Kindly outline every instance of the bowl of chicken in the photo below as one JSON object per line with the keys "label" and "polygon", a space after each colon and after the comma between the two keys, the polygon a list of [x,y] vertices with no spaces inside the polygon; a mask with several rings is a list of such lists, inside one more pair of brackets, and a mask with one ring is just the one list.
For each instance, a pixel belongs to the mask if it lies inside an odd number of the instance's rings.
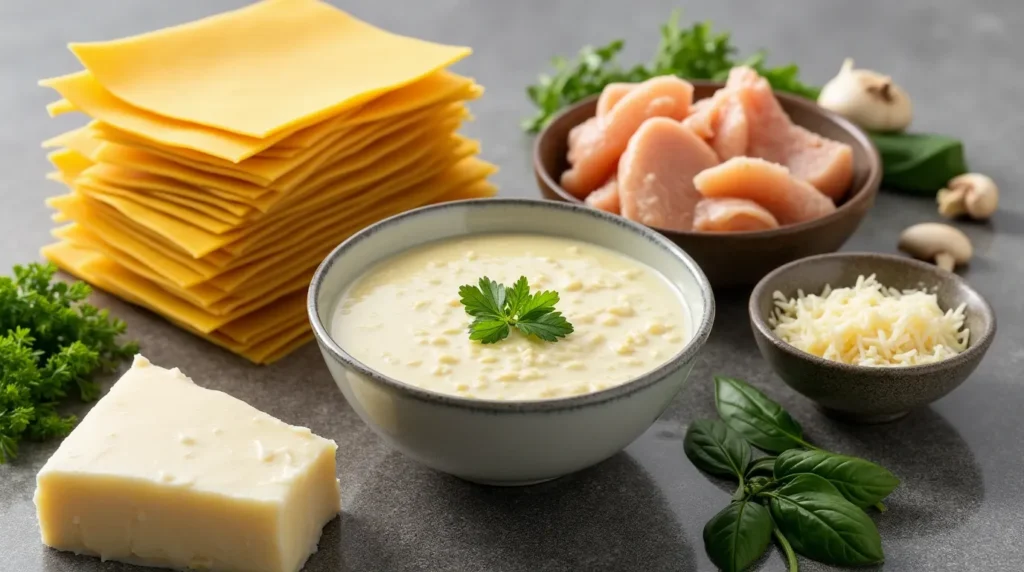
{"label": "bowl of chicken", "polygon": [[749,68],[734,68],[727,82],[690,82],[668,75],[637,84],[609,84],[601,94],[568,107],[545,127],[534,144],[534,167],[538,185],[546,198],[586,204],[649,226],[675,242],[698,262],[715,288],[751,286],[775,268],[797,259],[838,250],[859,226],[873,204],[881,181],[881,160],[869,137],[852,123],[806,99],[773,91],[767,81]]}

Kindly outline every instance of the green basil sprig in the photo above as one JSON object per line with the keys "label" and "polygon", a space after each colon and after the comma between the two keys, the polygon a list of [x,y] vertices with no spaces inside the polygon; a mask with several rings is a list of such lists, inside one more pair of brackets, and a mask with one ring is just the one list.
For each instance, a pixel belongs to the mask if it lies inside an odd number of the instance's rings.
{"label": "green basil sprig", "polygon": [[[880,536],[873,522],[863,509],[874,505],[884,511],[881,501],[898,486],[899,480],[885,468],[864,459],[824,451],[807,442],[800,425],[777,403],[743,381],[726,377],[715,377],[716,406],[722,420],[699,420],[690,424],[684,440],[684,452],[694,465],[707,473],[737,481],[739,485],[731,503],[706,524],[703,535],[706,553],[715,565],[726,571],[744,570],[761,558],[774,536],[784,554],[791,572],[798,570],[797,554],[829,564],[841,566],[856,566],[881,563],[884,559]],[[779,455],[752,459],[751,445]]]}

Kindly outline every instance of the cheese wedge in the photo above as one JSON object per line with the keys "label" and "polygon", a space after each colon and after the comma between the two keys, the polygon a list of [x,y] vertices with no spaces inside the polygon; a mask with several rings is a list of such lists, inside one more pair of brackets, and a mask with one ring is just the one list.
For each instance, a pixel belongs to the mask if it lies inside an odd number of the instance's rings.
{"label": "cheese wedge", "polygon": [[213,568],[220,571],[297,572],[316,548],[323,526],[340,512],[340,494],[335,472],[336,443],[312,434],[308,428],[291,426],[224,393],[200,387],[175,368],[168,371],[138,355],[131,368],[91,410],[38,473],[35,499],[43,543],[54,548],[127,563],[172,568]]}
{"label": "cheese wedge", "polygon": [[[103,87],[125,102],[160,115],[262,139],[290,127],[302,127],[317,123],[333,114],[385,92],[407,85],[468,56],[469,48],[446,46],[385,32],[317,0],[270,0],[220,15],[147,34],[106,42],[70,44],[72,51]],[[273,73],[268,73],[268,62],[272,62]]]}

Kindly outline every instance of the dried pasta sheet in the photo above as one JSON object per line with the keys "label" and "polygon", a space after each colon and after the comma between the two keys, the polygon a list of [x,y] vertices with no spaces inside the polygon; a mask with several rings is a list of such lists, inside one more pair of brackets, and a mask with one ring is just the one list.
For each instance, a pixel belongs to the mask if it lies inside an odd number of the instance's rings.
{"label": "dried pasta sheet", "polygon": [[167,117],[261,139],[287,129],[312,125],[343,109],[366,101],[377,95],[410,84],[469,55],[469,48],[444,45],[388,33],[318,0],[270,0],[191,23],[114,41],[71,44],[71,49],[85,67],[108,92],[131,105]]}

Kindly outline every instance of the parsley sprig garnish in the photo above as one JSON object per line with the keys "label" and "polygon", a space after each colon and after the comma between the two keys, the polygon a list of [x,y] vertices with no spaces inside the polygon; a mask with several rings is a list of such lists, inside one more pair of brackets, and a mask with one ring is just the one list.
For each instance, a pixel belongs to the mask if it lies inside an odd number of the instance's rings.
{"label": "parsley sprig garnish", "polygon": [[478,286],[464,285],[459,288],[460,301],[468,314],[475,318],[469,328],[470,338],[486,344],[495,343],[506,338],[513,326],[525,335],[533,335],[545,341],[553,342],[573,332],[573,327],[554,306],[560,301],[556,291],[541,291],[531,294],[527,279],[521,276],[512,287],[507,287],[484,276],[479,281]]}

